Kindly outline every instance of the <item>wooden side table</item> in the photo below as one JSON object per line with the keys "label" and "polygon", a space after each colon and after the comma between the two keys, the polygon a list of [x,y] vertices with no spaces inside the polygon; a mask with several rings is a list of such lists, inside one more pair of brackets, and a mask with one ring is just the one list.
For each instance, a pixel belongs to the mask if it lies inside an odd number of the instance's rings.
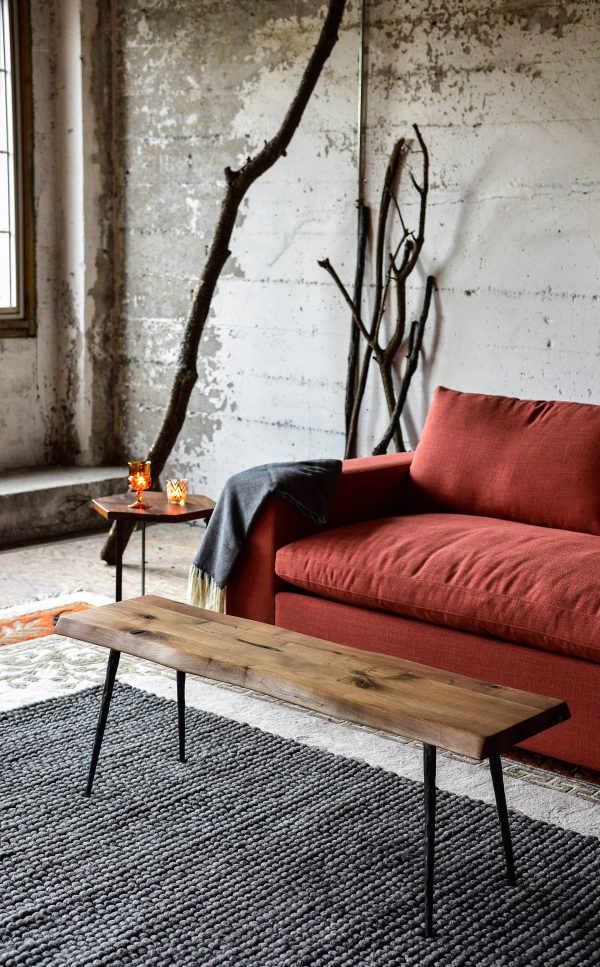
{"label": "wooden side table", "polygon": [[188,495],[185,504],[178,505],[170,503],[164,493],[148,491],[144,493],[144,501],[149,504],[149,509],[133,509],[128,506],[134,498],[131,494],[120,494],[92,499],[91,507],[107,520],[116,522],[116,576],[115,601],[122,601],[123,526],[126,521],[133,524],[140,523],[142,527],[142,594],[145,594],[145,526],[148,521],[158,523],[175,523],[200,519],[209,519],[215,506],[215,501],[203,495]]}

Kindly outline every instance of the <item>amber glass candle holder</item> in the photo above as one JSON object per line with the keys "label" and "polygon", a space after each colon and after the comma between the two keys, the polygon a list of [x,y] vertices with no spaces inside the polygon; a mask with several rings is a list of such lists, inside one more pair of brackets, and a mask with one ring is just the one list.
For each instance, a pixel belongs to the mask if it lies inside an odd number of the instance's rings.
{"label": "amber glass candle holder", "polygon": [[130,489],[137,493],[137,500],[128,506],[132,509],[149,509],[150,505],[144,502],[142,498],[144,491],[149,490],[151,485],[151,465],[149,461],[132,461],[128,463],[129,472],[128,481]]}
{"label": "amber glass candle holder", "polygon": [[168,478],[166,482],[166,488],[167,498],[169,502],[178,505],[185,504],[187,496],[187,479],[183,478]]}

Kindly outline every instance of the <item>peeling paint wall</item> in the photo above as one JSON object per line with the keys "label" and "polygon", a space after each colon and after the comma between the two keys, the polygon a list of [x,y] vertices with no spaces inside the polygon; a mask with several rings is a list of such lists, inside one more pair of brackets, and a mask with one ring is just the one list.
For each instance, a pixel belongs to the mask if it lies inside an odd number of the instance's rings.
{"label": "peeling paint wall", "polygon": [[[241,162],[277,130],[318,33],[324,8],[315,0],[33,0],[36,85],[36,154],[40,328],[37,340],[0,341],[0,374],[5,402],[0,466],[16,465],[26,440],[30,463],[65,457],[92,462],[144,454],[160,423],[173,376],[179,339],[223,193],[223,168]],[[435,385],[526,396],[600,401],[597,375],[600,352],[598,257],[600,253],[599,102],[600,6],[594,0],[369,0],[366,196],[376,210],[386,161],[394,141],[418,123],[430,148],[432,183],[422,271],[410,292],[413,310],[419,307],[425,273],[437,275],[438,291],[425,342],[424,366],[414,381],[405,422],[408,440],[416,443]],[[201,349],[198,380],[182,436],[167,470],[188,474],[194,489],[217,493],[227,475],[253,463],[341,453],[348,313],[317,260],[327,255],[348,284],[352,282],[355,252],[357,11],[354,1],[348,8],[341,36],[286,158],[255,184],[244,201]],[[366,452],[385,422],[380,393],[370,392],[361,448]],[[82,57],[75,84],[65,81],[65,26],[71,18]],[[64,159],[68,159],[74,109],[77,132],[75,199],[65,205]],[[417,211],[409,192],[402,189],[403,210],[410,221]]]}
{"label": "peeling paint wall", "polygon": [[[406,424],[410,441],[415,443],[437,382],[469,390],[600,402],[597,374],[600,349],[598,274],[600,199],[598,171],[600,11],[596,2],[526,2],[522,0],[422,0],[410,4],[370,2],[366,197],[376,209],[387,156],[394,141],[418,122],[430,148],[432,186],[422,272],[435,272],[440,288],[426,341],[424,370],[414,382]],[[125,113],[125,334],[123,365],[129,396],[124,406],[123,439],[129,453],[144,452],[160,422],[175,363],[178,338],[216,216],[226,164],[236,165],[275,131],[317,34],[321,8],[308,0],[216,3],[187,0],[120,1],[119,10]],[[341,453],[348,314],[315,259],[328,255],[346,282],[353,278],[355,177],[357,10],[351,5],[339,42],[287,156],[254,187],[245,201],[201,353],[200,375],[185,428],[169,468],[190,475],[194,486],[216,492],[228,474],[254,462]],[[364,438],[382,428],[384,417],[379,398],[370,400]],[[403,197],[407,218],[416,214],[408,194]],[[411,296],[415,309],[422,294],[418,280]]]}
{"label": "peeling paint wall", "polygon": [[600,141],[600,7],[596,1],[556,2],[545,0],[438,0],[410,5],[382,2],[373,8],[369,126],[369,193],[373,196],[376,174],[381,172],[389,144],[416,121],[425,133],[432,158],[432,187],[424,268],[437,276],[439,287],[437,329],[429,333],[425,374],[412,399],[413,438],[421,427],[435,384],[534,398],[560,398],[600,403],[599,363],[600,359],[600,180],[598,164]]}
{"label": "peeling paint wall", "polygon": [[[120,3],[126,104],[126,280],[124,370],[130,393],[125,408],[124,437],[130,452],[143,452],[160,423],[176,360],[178,340],[217,214],[224,185],[223,168],[238,164],[273,135],[288,106],[320,28],[322,10],[314,1],[201,3],[176,2]],[[347,319],[315,262],[326,252],[345,260],[354,220],[355,33],[350,18],[287,156],[252,188],[242,207],[233,239],[232,254],[220,284],[202,344],[199,375],[185,427],[169,468],[189,474],[195,487],[216,491],[230,473],[250,463],[339,451]]]}

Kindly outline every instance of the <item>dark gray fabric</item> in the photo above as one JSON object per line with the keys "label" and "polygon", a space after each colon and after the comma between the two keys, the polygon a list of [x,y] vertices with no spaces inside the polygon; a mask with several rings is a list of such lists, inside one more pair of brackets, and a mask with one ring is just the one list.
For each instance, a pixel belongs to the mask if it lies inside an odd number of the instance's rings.
{"label": "dark gray fabric", "polygon": [[208,714],[188,711],[188,763],[177,762],[176,704],[124,686],[117,686],[92,800],[82,798],[101,690],[93,689],[1,715],[0,964],[4,967],[172,967],[428,967],[576,967],[597,966],[600,947],[599,842],[515,814],[511,819],[518,876],[517,888],[506,887],[498,820],[492,807],[444,793],[439,794],[437,851],[435,940],[422,937],[422,788],[418,783]]}
{"label": "dark gray fabric", "polygon": [[341,471],[341,460],[323,460],[287,463],[275,463],[252,468],[230,477],[226,483],[209,523],[203,542],[193,562],[193,566],[211,576],[220,588],[225,587],[247,534],[257,514],[269,496],[277,494],[294,504],[299,511],[317,524],[325,524],[327,517],[327,510]]}

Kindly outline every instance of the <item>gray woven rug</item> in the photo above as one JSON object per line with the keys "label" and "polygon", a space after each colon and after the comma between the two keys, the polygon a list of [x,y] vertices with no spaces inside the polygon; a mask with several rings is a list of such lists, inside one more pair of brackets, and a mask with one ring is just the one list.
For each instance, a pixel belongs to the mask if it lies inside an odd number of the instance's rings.
{"label": "gray woven rug", "polygon": [[92,800],[82,798],[100,694],[96,688],[8,713],[0,717],[0,963],[3,967],[139,965],[145,967],[204,965],[279,967],[442,965],[581,967],[600,964],[599,842],[516,815],[511,821],[520,883],[513,889],[506,887],[499,832],[494,808],[444,793],[439,795],[435,940],[422,937],[422,788],[416,783],[203,712],[188,711],[188,764],[176,760],[176,704],[126,686],[117,687]]}

